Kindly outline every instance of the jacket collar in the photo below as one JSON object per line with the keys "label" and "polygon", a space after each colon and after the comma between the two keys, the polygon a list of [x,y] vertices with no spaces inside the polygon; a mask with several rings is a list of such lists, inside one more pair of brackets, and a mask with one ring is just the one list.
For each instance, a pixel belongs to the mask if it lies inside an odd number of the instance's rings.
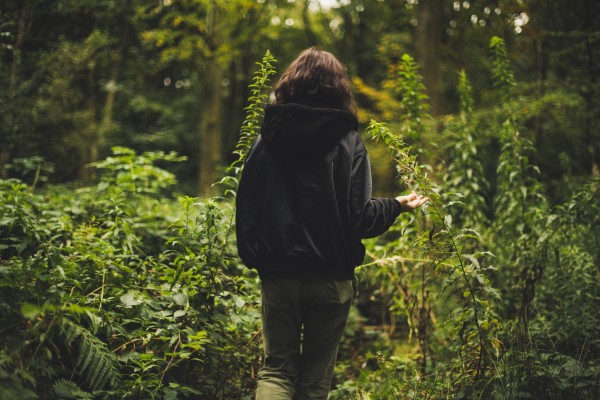
{"label": "jacket collar", "polygon": [[265,115],[261,131],[261,136],[269,148],[279,156],[285,158],[306,157],[315,158],[327,153],[339,140],[350,132],[358,130],[358,119],[351,113],[343,110],[313,107],[292,103],[284,104],[268,105],[265,109]]}

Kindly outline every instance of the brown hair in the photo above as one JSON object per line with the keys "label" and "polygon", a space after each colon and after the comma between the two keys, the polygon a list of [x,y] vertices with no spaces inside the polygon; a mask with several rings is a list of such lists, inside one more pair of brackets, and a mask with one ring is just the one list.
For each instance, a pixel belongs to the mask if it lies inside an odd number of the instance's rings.
{"label": "brown hair", "polygon": [[287,68],[275,86],[275,104],[290,103],[296,103],[318,107],[340,109],[356,114],[356,104],[351,90],[350,83],[344,64],[332,54],[317,47],[310,47],[302,52]]}

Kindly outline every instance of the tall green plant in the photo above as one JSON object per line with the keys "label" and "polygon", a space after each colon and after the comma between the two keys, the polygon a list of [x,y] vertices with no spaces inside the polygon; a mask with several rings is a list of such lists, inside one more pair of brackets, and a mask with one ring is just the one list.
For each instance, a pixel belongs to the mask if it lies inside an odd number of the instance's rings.
{"label": "tall green plant", "polygon": [[[493,221],[484,236],[497,257],[494,262],[498,269],[494,277],[495,283],[503,289],[505,328],[501,336],[507,350],[497,364],[497,373],[494,378],[495,392],[498,397],[507,399],[524,396],[566,398],[583,395],[589,396],[588,385],[591,369],[585,369],[585,357],[581,357],[586,348],[585,340],[578,339],[574,331],[552,319],[555,311],[549,312],[545,307],[561,297],[559,309],[565,307],[575,314],[579,313],[576,309],[588,310],[589,299],[581,298],[579,307],[569,301],[578,287],[586,287],[593,292],[597,292],[584,278],[589,267],[590,254],[581,246],[580,237],[572,232],[563,207],[550,209],[539,180],[539,169],[531,162],[534,150],[521,120],[528,115],[517,109],[520,92],[509,62],[503,40],[495,37],[490,42],[492,76],[496,93],[500,101],[493,114],[498,127],[496,131],[501,147],[496,172]],[[573,384],[554,384],[559,379],[554,373],[557,363],[571,366],[580,372],[570,375],[569,381]],[[561,349],[558,331],[564,331],[573,345],[578,346],[579,359],[573,356],[573,350]],[[593,334],[594,330],[581,321],[578,326]],[[566,278],[564,274],[574,274],[574,278]],[[585,201],[588,207],[594,207],[592,203]],[[574,318],[563,315],[565,321]],[[555,279],[564,283],[556,286]]]}
{"label": "tall green plant", "polygon": [[[496,252],[499,257],[500,272],[507,280],[517,270],[522,277],[516,288],[521,294],[521,305],[509,305],[509,313],[518,308],[524,322],[526,322],[536,282],[540,278],[545,261],[545,249],[540,247],[539,239],[545,228],[540,222],[548,218],[548,205],[537,178],[540,169],[530,163],[530,157],[533,153],[533,148],[529,139],[523,135],[515,114],[510,105],[516,84],[502,39],[495,37],[489,42],[492,61],[492,77],[502,102],[500,134],[501,150],[497,168],[497,184],[494,202],[494,234],[498,245]],[[515,295],[507,296],[507,300],[516,299]]]}
{"label": "tall green plant", "polygon": [[502,105],[507,105],[512,99],[513,90],[516,86],[516,81],[506,49],[505,44],[503,39],[495,36],[490,39],[490,54],[492,65],[491,71],[493,80],[493,84],[499,92]]}
{"label": "tall green plant", "polygon": [[[392,153],[402,183],[408,188],[430,197],[426,217],[418,221],[421,233],[412,232],[417,237],[413,239],[401,237],[395,246],[387,247],[387,252],[393,254],[376,260],[372,263],[389,267],[399,263],[413,265],[408,275],[395,275],[403,302],[412,301],[416,303],[411,309],[413,322],[411,326],[415,331],[421,351],[420,371],[425,374],[440,355],[434,353],[434,348],[455,354],[450,365],[457,370],[453,391],[481,388],[493,369],[493,364],[501,350],[501,343],[495,336],[500,324],[495,304],[500,297],[499,291],[493,288],[488,277],[490,268],[485,261],[491,254],[486,251],[473,251],[473,243],[481,240],[480,234],[471,227],[453,224],[452,204],[460,201],[463,196],[456,192],[452,197],[452,201],[445,201],[451,197],[428,177],[429,167],[422,165],[414,151],[406,143],[403,138],[391,132],[384,123],[371,121],[367,131],[374,139],[385,143]],[[425,93],[416,67],[410,56],[403,56],[398,80],[398,84],[407,95],[403,100],[406,113],[403,117],[401,132],[409,138],[419,137],[426,128],[422,122],[428,118]],[[451,309],[442,334],[431,316],[441,308],[434,305],[430,298],[437,295],[458,301],[458,306]],[[451,346],[430,343],[434,334],[442,342],[452,342]],[[439,376],[426,381],[433,383]],[[409,293],[415,293],[411,301]]]}
{"label": "tall green plant", "polygon": [[[207,360],[204,368],[195,368],[200,375],[206,375],[216,383],[204,393],[212,398],[227,398],[240,396],[252,388],[251,381],[235,389],[231,379],[247,379],[256,365],[255,349],[258,344],[257,326],[258,317],[253,306],[256,294],[256,279],[249,279],[242,274],[232,257],[235,251],[231,246],[230,236],[234,229],[234,211],[227,202],[223,207],[219,205],[219,197],[202,202],[195,198],[185,197],[179,199],[183,209],[183,216],[171,227],[178,233],[167,242],[173,249],[164,254],[172,259],[172,267],[167,268],[171,289],[180,288],[191,295],[193,308],[201,310],[207,320],[208,334],[206,341],[210,346],[199,346]],[[251,94],[245,107],[246,117],[240,130],[240,136],[234,152],[236,158],[227,170],[228,174],[217,183],[223,186],[225,196],[235,196],[246,156],[259,132],[267,100],[270,80],[275,71],[276,60],[268,50],[261,61],[249,87]],[[235,326],[236,334],[235,339],[226,339],[225,330]],[[246,341],[242,346],[234,346],[235,340]],[[232,303],[240,313],[231,313]],[[211,338],[210,332],[216,333]],[[202,210],[198,215],[197,208]]]}
{"label": "tall green plant", "polygon": [[226,193],[230,191],[235,195],[246,156],[254,141],[258,136],[260,132],[260,128],[264,114],[264,110],[269,98],[270,81],[276,70],[274,66],[277,61],[274,57],[271,52],[267,50],[261,61],[257,62],[258,68],[253,77],[252,82],[249,86],[251,95],[248,99],[248,104],[244,109],[246,113],[245,119],[240,129],[240,133],[234,154],[237,158],[232,163],[227,170],[230,175],[223,178],[220,183],[228,186]]}
{"label": "tall green plant", "polygon": [[[430,227],[424,253],[435,266],[435,271],[443,274],[442,289],[453,293],[458,285],[462,296],[460,310],[454,315],[456,326],[460,328],[464,359],[463,364],[466,374],[474,373],[476,378],[483,377],[493,358],[497,356],[500,350],[500,343],[492,334],[498,328],[499,320],[495,310],[493,299],[499,299],[500,293],[491,286],[486,274],[490,267],[483,267],[481,260],[491,254],[488,252],[464,253],[464,243],[468,240],[480,240],[479,234],[471,228],[456,229],[453,225],[452,214],[448,213],[448,206],[442,203],[438,188],[422,173],[423,169],[402,139],[392,133],[384,124],[372,121],[368,130],[375,139],[383,141],[393,150],[399,170],[409,179],[403,181],[411,188],[416,188],[431,199],[428,208],[431,221],[434,225]],[[420,249],[416,249],[417,255]]]}
{"label": "tall green plant", "polygon": [[[425,372],[428,361],[432,359],[431,339],[430,292],[431,277],[429,271],[433,267],[429,261],[415,263],[415,274],[410,274],[408,279],[401,279],[396,270],[397,284],[409,288],[413,296],[404,296],[400,303],[405,310],[410,310],[408,313],[410,322],[411,332],[415,334],[420,350],[420,371]],[[405,138],[415,142],[421,138],[426,128],[425,121],[430,119],[428,97],[415,61],[410,55],[404,54],[401,58],[396,79],[397,90],[400,97],[400,104],[403,111],[401,121],[400,130]],[[400,137],[390,134],[385,125],[372,121],[366,131],[373,139],[383,141],[392,151],[397,171],[405,187],[427,193],[434,192],[429,180],[421,179],[424,175],[421,170],[427,167],[421,165],[408,147]],[[403,246],[410,247],[410,243],[403,242]]]}
{"label": "tall green plant", "polygon": [[[374,280],[382,280],[370,297],[389,309],[391,325],[398,324],[392,313],[403,312],[409,329],[408,344],[400,343],[392,355],[381,343],[370,347],[380,368],[374,372],[361,371],[353,385],[349,380],[334,394],[351,393],[362,400],[374,395],[384,398],[524,398],[543,399],[594,398],[598,396],[598,330],[595,323],[600,297],[597,268],[600,258],[596,212],[599,206],[598,182],[592,180],[563,205],[550,208],[539,180],[539,170],[532,162],[535,155],[526,128],[536,103],[549,101],[546,97],[533,101],[523,95],[522,85],[517,84],[502,39],[493,38],[490,46],[495,106],[475,111],[471,87],[464,72],[459,73],[460,114],[448,117],[440,124],[449,143],[446,174],[442,185],[437,185],[429,176],[431,169],[421,164],[419,149],[409,147],[418,132],[427,132],[427,124],[419,125],[404,115],[400,116],[402,137],[395,135],[383,124],[372,121],[367,132],[391,148],[403,185],[431,197],[424,218],[411,214],[401,215],[399,223],[381,240],[368,242],[368,254],[375,260],[359,268],[359,272]],[[405,93],[419,94],[418,77],[397,83]],[[421,110],[419,121],[428,120],[412,97],[403,110]],[[400,337],[390,328],[387,344]],[[411,333],[417,336],[418,346],[411,346]],[[482,166],[496,166],[495,176]],[[499,155],[493,147],[497,141],[502,146]],[[417,229],[402,224],[417,222]],[[489,210],[484,197],[492,197]],[[418,351],[418,357],[404,354]]]}
{"label": "tall green plant", "polygon": [[402,118],[404,122],[402,126],[402,133],[405,138],[412,140],[419,138],[425,129],[425,120],[431,117],[428,113],[430,107],[428,102],[429,98],[426,93],[426,89],[422,82],[422,78],[418,71],[419,69],[418,65],[410,55],[404,54],[401,58],[398,70],[397,86],[396,87],[401,98],[400,102],[403,111]]}
{"label": "tall green plant", "polygon": [[[447,161],[446,172],[444,176],[445,200],[453,205],[452,212],[454,223],[462,227],[475,227],[484,226],[487,221],[487,207],[485,196],[489,190],[489,184],[485,176],[481,160],[482,156],[480,145],[481,138],[477,136],[477,131],[473,129],[471,119],[474,107],[472,88],[465,71],[461,70],[458,75],[458,83],[457,88],[460,106],[458,118],[452,120],[446,127],[447,131],[451,136],[451,140],[448,150],[449,157]],[[456,201],[452,197],[459,193],[460,200]]]}
{"label": "tall green plant", "polygon": [[248,104],[244,109],[247,114],[240,130],[240,136],[234,152],[238,157],[230,167],[237,176],[240,173],[247,154],[253,142],[258,135],[264,113],[264,108],[268,101],[269,97],[270,81],[276,70],[274,65],[277,61],[270,51],[267,50],[261,61],[256,63],[259,67],[253,77],[252,82],[249,86],[251,95],[248,99]]}

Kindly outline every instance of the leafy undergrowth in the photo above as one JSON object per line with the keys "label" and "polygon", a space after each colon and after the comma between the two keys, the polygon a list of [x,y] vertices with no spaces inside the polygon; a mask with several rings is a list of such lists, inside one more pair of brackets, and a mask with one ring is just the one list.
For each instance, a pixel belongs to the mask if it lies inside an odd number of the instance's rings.
{"label": "leafy undergrowth", "polygon": [[43,195],[31,193],[25,184],[15,181],[1,181],[1,261],[0,312],[2,345],[0,350],[1,398],[35,398],[42,393],[53,398],[242,398],[252,391],[252,376],[260,364],[257,279],[240,266],[231,240],[232,210],[230,205],[184,197],[175,200],[161,197],[159,192],[172,184],[171,177],[145,161],[151,157],[166,160],[164,155],[135,156],[131,151],[117,148],[111,162],[115,167],[97,187],[74,189],[51,187]]}
{"label": "leafy undergrowth", "polygon": [[[400,93],[401,120],[392,125],[397,134],[385,124],[373,120],[366,131],[391,151],[402,187],[424,194],[432,199],[419,213],[403,215],[387,235],[367,242],[369,259],[357,271],[362,286],[357,303],[358,313],[349,325],[348,339],[343,345],[333,399],[579,399],[600,397],[600,268],[600,246],[598,224],[600,213],[600,182],[596,176],[576,189],[565,203],[550,207],[538,178],[539,172],[531,160],[535,154],[524,126],[520,95],[501,39],[493,38],[490,44],[492,76],[499,108],[485,111],[485,122],[474,108],[472,89],[463,70],[459,75],[460,113],[440,126],[428,114],[427,96],[414,61],[406,54],[401,60],[394,88]],[[436,137],[446,138],[444,162],[435,168],[422,162]],[[489,153],[490,141],[500,143],[500,154]],[[494,167],[493,181],[484,170]]]}
{"label": "leafy undergrowth", "polygon": [[[564,204],[550,206],[539,181],[521,110],[521,100],[500,39],[493,39],[491,46],[494,85],[499,104],[496,110],[476,111],[466,72],[459,73],[460,114],[437,124],[427,113],[427,97],[413,59],[403,56],[392,95],[400,95],[401,120],[386,125],[373,120],[366,131],[389,149],[397,167],[401,186],[429,195],[431,202],[417,213],[402,215],[387,235],[367,241],[367,260],[357,269],[358,291],[340,352],[331,399],[600,399],[600,182],[596,176],[577,188]],[[18,180],[0,180],[0,399],[251,399],[262,358],[258,277],[242,266],[235,252],[233,197],[246,152],[257,133],[274,60],[267,53],[255,76],[236,160],[220,183],[225,197],[209,199],[171,196],[175,176],[155,165],[183,161],[178,155],[158,152],[138,154],[127,148],[114,148],[112,156],[93,165],[102,177],[96,187],[47,186],[35,189]],[[435,135],[445,138],[443,159],[437,167],[424,164]],[[488,151],[491,143],[500,143],[502,150],[494,157]]]}

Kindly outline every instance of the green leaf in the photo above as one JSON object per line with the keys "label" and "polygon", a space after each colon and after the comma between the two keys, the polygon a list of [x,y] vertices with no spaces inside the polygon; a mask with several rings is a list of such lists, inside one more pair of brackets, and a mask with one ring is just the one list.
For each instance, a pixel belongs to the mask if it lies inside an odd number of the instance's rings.
{"label": "green leaf", "polygon": [[126,294],[121,296],[120,299],[123,304],[128,308],[130,308],[138,305],[142,303],[142,301],[135,298],[135,293],[133,292],[129,292]]}
{"label": "green leaf", "polygon": [[21,314],[26,318],[32,320],[36,318],[40,313],[41,315],[41,309],[38,307],[32,304],[28,303],[24,303],[21,307]]}
{"label": "green leaf", "polygon": [[172,298],[176,305],[183,306],[187,305],[188,301],[187,295],[184,293],[178,292],[172,296]]}
{"label": "green leaf", "polygon": [[445,224],[448,229],[451,228],[452,224],[452,216],[451,214],[447,214],[444,218]]}
{"label": "green leaf", "polygon": [[500,291],[494,288],[487,286],[483,286],[483,291],[491,295],[495,298],[499,300],[501,299],[501,296]]}
{"label": "green leaf", "polygon": [[477,271],[481,269],[478,259],[472,255],[468,254],[465,254],[464,257],[470,261],[471,261],[472,265],[476,267]]}

